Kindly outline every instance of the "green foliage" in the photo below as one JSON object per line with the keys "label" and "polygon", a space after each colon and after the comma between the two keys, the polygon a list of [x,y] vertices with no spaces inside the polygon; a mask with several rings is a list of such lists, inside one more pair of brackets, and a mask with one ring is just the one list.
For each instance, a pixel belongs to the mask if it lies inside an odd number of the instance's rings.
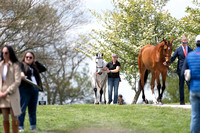
{"label": "green foliage", "polygon": [[[99,51],[104,53],[104,57],[106,61],[110,61],[111,54],[116,52],[119,56],[119,60],[121,64],[121,68],[120,71],[124,74],[125,78],[132,87],[133,90],[137,91],[136,83],[139,78],[137,61],[137,57],[140,49],[145,45],[150,44],[155,45],[163,39],[163,38],[169,40],[173,39],[173,51],[181,45],[181,39],[183,35],[187,36],[189,39],[189,44],[194,50],[196,46],[194,42],[195,35],[199,34],[200,24],[200,9],[187,7],[186,12],[189,14],[179,20],[171,16],[164,8],[168,0],[125,0],[117,1],[119,0],[113,0],[114,9],[103,12],[103,15],[98,14],[97,12],[93,11],[92,12],[102,26],[102,27],[98,29],[94,29],[88,36],[82,36],[83,40],[87,46],[82,43],[77,43],[82,47],[77,50],[87,55],[92,54]],[[170,72],[174,73],[176,72],[177,60],[170,67]],[[178,82],[168,80],[168,82],[173,82],[174,86],[178,86]],[[200,5],[197,1],[194,0],[194,3],[199,7]]]}
{"label": "green foliage", "polygon": [[[185,16],[184,17],[177,21],[177,25],[176,34],[180,36],[183,35],[187,36],[189,40],[189,44],[188,45],[194,49],[196,48],[195,39],[196,35],[200,34],[200,30],[199,32],[200,26],[200,8],[199,10],[200,5],[197,0],[196,3],[194,0],[194,5],[195,3],[197,7],[195,8],[188,7],[186,8],[186,12],[189,14]],[[170,71],[169,76],[167,79],[166,96],[166,98],[162,100],[164,101],[167,102],[179,102],[179,87],[178,82],[179,84],[178,76],[175,74],[177,63],[173,63],[170,67],[171,70]],[[184,90],[185,92],[185,102],[189,102],[189,93],[187,85],[185,84]],[[174,51],[178,46],[180,45],[174,45]],[[179,37],[179,43],[180,41],[181,37],[180,39]]]}
{"label": "green foliage", "polygon": [[[177,74],[172,74],[168,76],[166,81],[166,85],[165,96],[163,99],[163,103],[178,103],[180,102],[179,91],[179,79]],[[185,102],[188,103],[189,101],[189,92],[188,87],[185,82],[184,90],[184,94]]]}
{"label": "green foliage", "polygon": [[[175,108],[165,107],[157,107],[149,105],[88,105],[73,105],[53,106],[48,105],[46,106],[38,106],[37,117],[37,127],[40,133],[69,133],[84,132],[84,130],[94,132],[100,131],[108,133],[109,132],[115,133],[122,132],[131,133],[136,132],[161,133],[169,133],[174,132],[178,133],[189,132],[190,130],[189,126],[190,124],[190,109]],[[31,132],[29,126],[28,115],[26,115],[25,124],[25,129],[26,133]],[[0,126],[0,131],[3,131],[2,126]],[[2,114],[0,118],[2,121]]]}
{"label": "green foliage", "polygon": [[[109,61],[112,53],[117,53],[119,56],[119,60],[121,63],[121,71],[124,73],[125,77],[134,90],[136,90],[136,85],[135,83],[138,79],[138,73],[137,58],[139,51],[141,47],[147,44],[152,44],[154,45],[163,38],[171,40],[173,35],[175,37],[175,29],[174,27],[175,23],[175,19],[170,16],[167,12],[163,10],[163,8],[168,0],[163,1],[147,0],[149,1],[143,0],[126,0],[121,2],[113,1],[114,8],[112,11],[108,11],[104,12],[104,16],[103,17],[99,14],[95,12],[92,12],[95,17],[99,19],[102,24],[103,29],[99,30],[95,30],[90,34],[90,38],[96,41],[88,41],[89,50],[83,46],[82,53],[84,48],[85,49],[84,53],[94,53],[98,50],[104,53],[105,60]],[[162,37],[159,35],[163,33]]]}

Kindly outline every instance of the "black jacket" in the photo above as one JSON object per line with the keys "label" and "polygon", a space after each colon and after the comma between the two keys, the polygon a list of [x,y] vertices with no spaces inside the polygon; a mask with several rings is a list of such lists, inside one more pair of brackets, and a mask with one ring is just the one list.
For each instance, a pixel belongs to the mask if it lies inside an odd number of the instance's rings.
{"label": "black jacket", "polygon": [[[33,70],[33,75],[35,76],[37,83],[41,88],[42,90],[39,91],[43,91],[42,83],[41,80],[40,73],[45,72],[47,70],[46,67],[37,61],[32,65],[29,65],[24,62],[22,62],[20,63],[21,71],[24,72],[25,76],[27,76],[27,79],[31,80],[32,72],[30,69],[30,66]],[[22,80],[21,83],[20,87],[31,87],[31,85]]]}

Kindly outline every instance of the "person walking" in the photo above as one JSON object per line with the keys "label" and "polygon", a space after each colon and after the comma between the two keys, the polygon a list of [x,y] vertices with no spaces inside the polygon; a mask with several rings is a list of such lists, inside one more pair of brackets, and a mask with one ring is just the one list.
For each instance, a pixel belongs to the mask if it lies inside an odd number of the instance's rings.
{"label": "person walking", "polygon": [[[22,80],[21,84],[19,88],[20,92],[20,97],[21,109],[22,113],[18,118],[20,122],[19,127],[19,131],[22,132],[24,131],[24,122],[26,111],[27,106],[28,108],[29,119],[30,125],[30,129],[33,131],[37,131],[36,124],[36,112],[38,99],[39,89],[26,82]],[[33,52],[26,52],[22,60],[21,65],[21,69],[22,71],[21,76],[22,78],[26,78],[30,80],[37,85],[42,89],[43,92],[41,79],[39,73],[43,72],[47,70],[42,64],[35,60],[35,56]]]}
{"label": "person walking", "polygon": [[118,98],[118,90],[120,79],[120,72],[119,74],[120,66],[120,62],[118,62],[118,55],[116,54],[112,54],[112,61],[109,62],[106,66],[107,67],[104,67],[103,71],[106,71],[108,74],[108,103],[109,105],[112,101],[112,96],[113,86],[114,88],[114,99],[113,104],[117,104]]}
{"label": "person walking", "polygon": [[9,114],[11,114],[12,122],[12,133],[18,133],[18,128],[19,122],[17,116],[21,114],[20,103],[20,97],[18,88],[21,82],[21,71],[20,69],[18,60],[12,47],[10,46],[4,46],[2,49],[1,53],[0,72],[0,108],[3,115],[3,123],[4,133],[10,133],[10,129]]}
{"label": "person walking", "polygon": [[[179,77],[179,91],[180,101],[180,105],[185,105],[184,94],[184,85],[185,81],[184,83],[185,80],[183,75],[181,75],[181,71],[184,61],[187,56],[188,53],[194,50],[188,46],[188,38],[184,36],[183,36],[181,40],[181,43],[182,45],[176,49],[172,57],[171,58],[171,63],[173,63],[178,56],[178,58],[177,73]],[[188,86],[189,89],[189,82],[186,82]]]}
{"label": "person walking", "polygon": [[200,35],[198,35],[197,37],[196,35],[195,42],[197,47],[193,52],[189,53],[184,63],[183,69],[182,71],[182,75],[184,75],[184,68],[189,68],[190,70],[191,77],[190,82],[190,94],[191,112],[191,122],[190,127],[191,133],[199,133],[200,131]]}

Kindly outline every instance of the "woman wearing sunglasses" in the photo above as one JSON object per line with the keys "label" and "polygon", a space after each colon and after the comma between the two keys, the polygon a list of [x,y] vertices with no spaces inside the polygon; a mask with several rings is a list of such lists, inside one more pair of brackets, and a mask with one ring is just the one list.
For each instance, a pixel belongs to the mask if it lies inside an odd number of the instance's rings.
{"label": "woman wearing sunglasses", "polygon": [[[21,84],[19,88],[20,92],[20,99],[21,109],[22,113],[18,118],[20,122],[19,127],[19,131],[22,132],[24,131],[24,121],[26,112],[26,108],[28,107],[29,119],[30,125],[30,129],[33,131],[37,131],[36,126],[36,113],[37,103],[38,99],[39,89],[26,82],[22,80]],[[35,61],[35,56],[33,52],[26,52],[22,60],[21,65],[21,71],[22,71],[21,75],[22,79],[25,78],[29,79],[30,80],[35,84],[37,84],[42,90],[43,92],[41,79],[40,77],[40,73],[46,71],[46,68],[42,64],[37,61]]]}
{"label": "woman wearing sunglasses", "polygon": [[16,56],[12,47],[8,46],[4,46],[1,51],[0,73],[0,108],[3,115],[3,121],[4,133],[9,133],[10,128],[9,115],[10,114],[11,114],[12,122],[12,133],[16,133],[18,132],[18,128],[19,122],[17,118],[17,116],[21,114],[20,103],[20,99],[19,90],[18,88],[21,82],[21,74],[20,76],[21,71],[20,69],[18,60]]}

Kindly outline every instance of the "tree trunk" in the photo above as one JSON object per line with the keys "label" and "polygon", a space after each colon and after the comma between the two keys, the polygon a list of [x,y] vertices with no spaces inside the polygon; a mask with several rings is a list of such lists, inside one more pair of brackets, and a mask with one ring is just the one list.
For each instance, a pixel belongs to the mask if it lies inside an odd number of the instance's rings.
{"label": "tree trunk", "polygon": [[133,100],[132,104],[136,104],[138,99],[141,92],[141,89],[139,87],[138,92],[137,90]]}

